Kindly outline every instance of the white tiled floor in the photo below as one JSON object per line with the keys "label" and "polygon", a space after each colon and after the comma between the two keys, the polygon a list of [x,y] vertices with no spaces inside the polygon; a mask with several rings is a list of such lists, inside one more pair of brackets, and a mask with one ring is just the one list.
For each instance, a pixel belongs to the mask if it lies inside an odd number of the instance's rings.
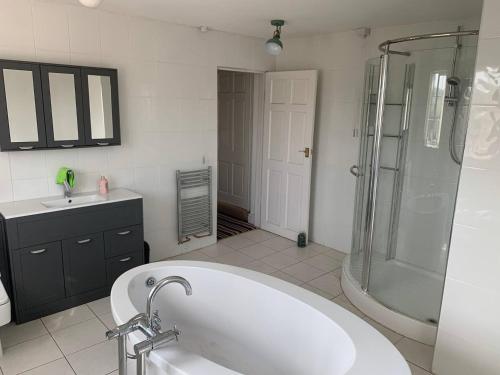
{"label": "white tiled floor", "polygon": [[[106,298],[18,326],[10,325],[0,328],[0,337],[4,346],[4,356],[0,361],[0,371],[4,375],[18,374],[31,375],[116,375],[117,363],[116,342],[106,342],[105,331],[115,325],[110,311],[109,298]],[[272,275],[305,288],[337,303],[367,321],[394,343],[408,361],[414,375],[429,375],[433,352],[433,347],[422,344],[398,334],[370,319],[350,303],[343,293],[340,284],[341,264],[344,254],[329,248],[313,243],[304,249],[300,249],[291,241],[261,230],[253,231],[225,239],[211,246],[172,258],[217,262],[235,265]]]}

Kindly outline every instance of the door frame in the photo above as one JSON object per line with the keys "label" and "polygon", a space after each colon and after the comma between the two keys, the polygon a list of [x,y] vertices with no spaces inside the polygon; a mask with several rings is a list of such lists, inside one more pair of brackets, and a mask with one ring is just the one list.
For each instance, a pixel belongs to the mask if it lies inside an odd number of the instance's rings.
{"label": "door frame", "polygon": [[[253,104],[251,129],[250,166],[249,197],[249,209],[248,222],[260,228],[261,220],[261,190],[262,168],[263,135],[264,127],[264,113],[265,91],[265,75],[266,71],[247,69],[242,69],[223,66],[217,66],[216,73],[220,70],[225,71],[241,72],[253,74]],[[216,208],[218,203],[218,196],[216,193]],[[217,146],[217,165],[219,159]],[[218,114],[217,116],[217,126],[218,124]],[[218,178],[213,180],[218,182]],[[218,125],[217,127],[217,135],[218,133]]]}

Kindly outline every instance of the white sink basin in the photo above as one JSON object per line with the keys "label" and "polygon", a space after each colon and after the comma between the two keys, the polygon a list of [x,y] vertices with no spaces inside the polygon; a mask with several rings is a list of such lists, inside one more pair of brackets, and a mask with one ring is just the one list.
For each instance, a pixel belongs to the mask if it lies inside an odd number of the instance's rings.
{"label": "white sink basin", "polygon": [[59,208],[73,206],[89,204],[107,200],[105,199],[107,198],[98,194],[92,194],[90,195],[80,195],[72,197],[59,199],[50,200],[41,202],[45,207],[50,208]]}

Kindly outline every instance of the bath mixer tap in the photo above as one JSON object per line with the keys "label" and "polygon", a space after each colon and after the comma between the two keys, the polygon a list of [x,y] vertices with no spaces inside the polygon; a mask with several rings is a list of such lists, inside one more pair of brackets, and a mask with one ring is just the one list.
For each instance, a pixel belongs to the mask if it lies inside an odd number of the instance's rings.
{"label": "bath mixer tap", "polygon": [[155,286],[150,292],[147,300],[146,309],[146,314],[148,318],[149,323],[149,327],[158,332],[162,329],[160,325],[161,320],[158,315],[158,311],[156,310],[152,313],[152,305],[157,294],[163,287],[171,283],[176,283],[180,284],[184,287],[186,295],[188,296],[192,294],[192,288],[190,284],[187,280],[182,277],[178,276],[169,276],[171,277],[166,277],[157,282]]}
{"label": "bath mixer tap", "polygon": [[[181,332],[177,329],[175,325],[172,329],[165,332],[161,332],[161,320],[159,316],[158,310],[152,311],[152,305],[157,294],[163,287],[171,283],[179,283],[184,287],[186,295],[192,295],[192,289],[190,283],[182,277],[178,276],[170,276],[160,280],[151,291],[148,296],[146,306],[146,313],[140,313],[131,318],[128,322],[121,325],[105,333],[108,340],[118,338],[119,375],[127,375],[127,358],[136,359],[137,365],[137,375],[145,375],[146,367],[146,355],[150,352],[173,340],[178,341],[178,337]],[[137,330],[141,331],[147,339],[134,345],[135,356],[127,353],[127,335]]]}

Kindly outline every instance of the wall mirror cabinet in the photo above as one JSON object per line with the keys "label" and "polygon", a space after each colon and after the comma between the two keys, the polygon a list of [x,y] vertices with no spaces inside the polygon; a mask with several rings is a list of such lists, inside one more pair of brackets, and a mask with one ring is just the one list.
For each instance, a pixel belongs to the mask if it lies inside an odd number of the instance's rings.
{"label": "wall mirror cabinet", "polygon": [[0,151],[28,150],[35,149],[120,145],[120,128],[117,71],[113,69],[97,68],[0,60]]}

